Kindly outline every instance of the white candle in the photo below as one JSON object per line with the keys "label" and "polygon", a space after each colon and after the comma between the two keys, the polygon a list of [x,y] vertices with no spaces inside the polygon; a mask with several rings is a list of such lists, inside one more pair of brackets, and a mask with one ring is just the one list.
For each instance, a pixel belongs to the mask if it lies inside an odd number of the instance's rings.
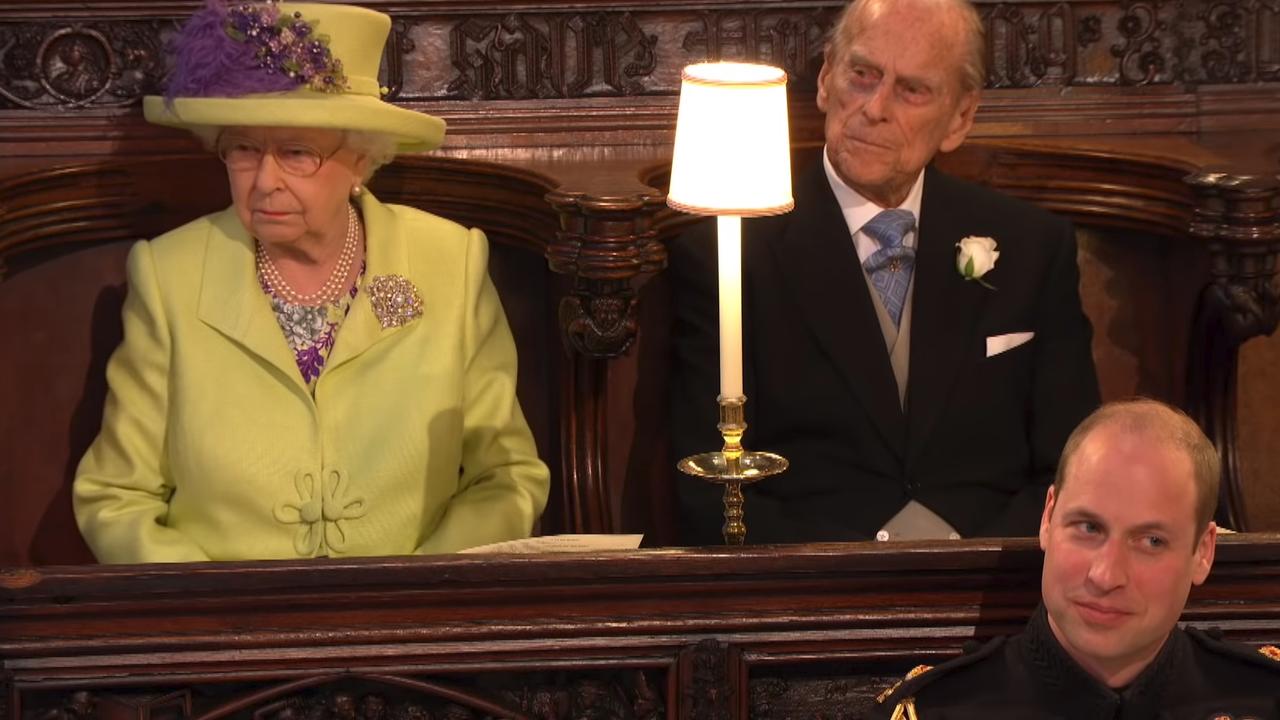
{"label": "white candle", "polygon": [[717,215],[718,229],[718,276],[719,298],[720,368],[721,397],[726,398],[743,398],[741,286],[741,217],[734,215]]}

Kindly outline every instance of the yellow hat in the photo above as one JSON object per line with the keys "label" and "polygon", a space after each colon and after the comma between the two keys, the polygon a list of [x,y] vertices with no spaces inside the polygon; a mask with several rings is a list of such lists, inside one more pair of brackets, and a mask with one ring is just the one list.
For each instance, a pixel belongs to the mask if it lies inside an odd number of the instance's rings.
{"label": "yellow hat", "polygon": [[382,13],[356,6],[315,3],[260,2],[227,4],[222,0],[210,0],[207,6],[193,14],[173,42],[174,65],[166,96],[145,96],[143,104],[145,119],[155,124],[187,128],[204,126],[300,127],[379,132],[397,138],[400,153],[432,150],[442,143],[446,125],[442,119],[396,106],[382,100],[377,71],[390,29],[390,18]]}

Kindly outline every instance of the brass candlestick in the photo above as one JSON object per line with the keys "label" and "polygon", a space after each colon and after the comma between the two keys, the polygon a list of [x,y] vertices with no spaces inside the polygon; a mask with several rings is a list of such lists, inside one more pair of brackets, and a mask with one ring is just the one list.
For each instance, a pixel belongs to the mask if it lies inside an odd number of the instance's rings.
{"label": "brass candlestick", "polygon": [[724,522],[722,532],[727,545],[743,545],[746,534],[744,516],[742,486],[782,472],[787,469],[789,463],[783,456],[767,452],[748,452],[741,446],[741,439],[747,426],[744,409],[746,398],[742,396],[727,398],[719,396],[719,426],[724,442],[722,451],[697,454],[680,460],[677,467],[684,473],[723,485]]}

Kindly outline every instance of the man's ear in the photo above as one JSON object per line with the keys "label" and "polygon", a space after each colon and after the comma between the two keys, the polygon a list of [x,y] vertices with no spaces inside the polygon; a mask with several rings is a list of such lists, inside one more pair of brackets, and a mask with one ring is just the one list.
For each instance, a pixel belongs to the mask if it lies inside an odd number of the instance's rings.
{"label": "man's ear", "polygon": [[1051,485],[1047,490],[1045,502],[1039,529],[1039,544],[1042,551],[1047,549],[1051,518],[1056,500],[1055,487]]}
{"label": "man's ear", "polygon": [[1216,523],[1210,521],[1206,529],[1198,541],[1194,553],[1193,561],[1194,565],[1192,579],[1194,585],[1201,585],[1208,577],[1215,557],[1217,529]]}
{"label": "man's ear", "polygon": [[825,114],[827,111],[828,99],[827,82],[831,71],[831,61],[830,52],[829,50],[824,53],[824,60],[817,79],[817,90],[816,103],[819,110]]}
{"label": "man's ear", "polygon": [[980,95],[977,90],[963,92],[959,99],[949,124],[947,132],[939,148],[940,152],[951,152],[960,146],[967,136],[973,126]]}

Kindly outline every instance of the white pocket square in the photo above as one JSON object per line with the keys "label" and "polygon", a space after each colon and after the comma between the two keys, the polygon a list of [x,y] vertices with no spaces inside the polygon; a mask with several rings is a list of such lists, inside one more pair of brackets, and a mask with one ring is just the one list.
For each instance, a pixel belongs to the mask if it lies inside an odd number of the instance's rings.
{"label": "white pocket square", "polygon": [[1034,332],[1017,332],[986,337],[986,357],[989,358],[1017,347],[1026,343],[1034,337]]}

